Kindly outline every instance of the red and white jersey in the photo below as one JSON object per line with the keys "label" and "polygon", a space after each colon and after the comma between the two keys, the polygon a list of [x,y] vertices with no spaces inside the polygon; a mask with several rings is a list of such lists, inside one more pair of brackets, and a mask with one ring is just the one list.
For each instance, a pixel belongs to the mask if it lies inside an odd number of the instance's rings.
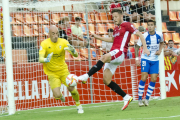
{"label": "red and white jersey", "polygon": [[119,26],[115,27],[113,34],[114,40],[113,45],[110,51],[112,51],[116,49],[117,49],[125,53],[127,53],[128,49],[128,43],[130,42],[131,34],[133,34],[137,32],[137,29],[129,22],[124,22],[126,21],[122,22]]}

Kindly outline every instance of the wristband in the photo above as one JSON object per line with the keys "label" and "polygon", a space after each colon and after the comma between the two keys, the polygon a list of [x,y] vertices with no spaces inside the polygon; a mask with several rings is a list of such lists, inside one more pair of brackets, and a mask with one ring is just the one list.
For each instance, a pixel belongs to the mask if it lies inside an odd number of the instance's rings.
{"label": "wristband", "polygon": [[135,60],[139,60],[139,57],[136,57]]}

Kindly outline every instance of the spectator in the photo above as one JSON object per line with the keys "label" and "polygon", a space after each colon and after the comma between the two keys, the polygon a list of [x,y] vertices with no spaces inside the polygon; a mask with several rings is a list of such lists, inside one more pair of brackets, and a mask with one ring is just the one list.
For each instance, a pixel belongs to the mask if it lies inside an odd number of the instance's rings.
{"label": "spectator", "polygon": [[136,14],[140,15],[141,18],[143,18],[143,8],[142,10],[144,0],[139,0],[139,2],[132,7],[132,8],[131,14],[138,13]]}
{"label": "spectator", "polygon": [[128,2],[124,2],[121,4],[123,12],[124,12],[124,16],[123,17],[124,21],[132,22],[135,21],[140,21],[140,16],[141,15],[137,14],[137,12],[133,12],[133,14],[131,14],[131,8],[132,10],[134,6],[132,5],[131,4],[131,0],[126,1]]}
{"label": "spectator", "polygon": [[149,12],[150,8],[150,4],[149,0],[145,0],[144,2],[145,6],[143,8],[143,15],[146,20],[152,19],[155,20],[155,15],[153,15]]}
{"label": "spectator", "polygon": [[[75,25],[71,27],[72,33],[76,35],[78,35],[76,36],[83,39],[83,32],[81,27],[80,26],[81,22],[81,18],[77,17],[75,19]],[[87,42],[85,41],[86,42],[78,40],[77,41],[77,37],[75,41],[74,39],[72,42],[72,46],[73,45],[77,47],[78,46],[82,47],[86,47],[87,46]]]}
{"label": "spectator", "polygon": [[[168,43],[168,48],[166,49],[164,49],[164,56],[172,56],[170,55],[174,56],[177,56],[178,53],[177,48],[172,47],[174,46],[174,41],[173,40],[169,40]],[[165,46],[166,42],[164,42],[164,47],[167,47]]]}
{"label": "spectator", "polygon": [[150,2],[150,8],[151,10],[155,9],[154,2],[154,0],[150,0],[149,4]]}
{"label": "spectator", "polygon": [[176,48],[174,48],[174,41],[173,40],[169,40],[168,43],[168,49],[173,50],[174,51],[178,49]]}
{"label": "spectator", "polygon": [[66,34],[69,36],[71,36],[71,30],[69,22],[70,22],[69,17],[64,17],[62,20],[64,24],[64,28],[62,28],[66,30]]}
{"label": "spectator", "polygon": [[110,12],[115,8],[123,9],[121,7],[121,5],[118,0],[115,0],[115,3],[112,3],[110,6]]}
{"label": "spectator", "polygon": [[65,25],[63,21],[61,19],[58,23],[59,27],[60,25],[59,32],[59,36],[60,38],[64,38],[64,39],[68,40],[68,37],[66,33],[63,29],[64,27],[65,29]]}
{"label": "spectator", "polygon": [[[102,41],[102,49],[107,52],[109,52],[113,44],[114,43],[110,43],[108,42]],[[113,37],[113,29],[111,28],[107,30],[108,34],[108,35],[104,37]]]}

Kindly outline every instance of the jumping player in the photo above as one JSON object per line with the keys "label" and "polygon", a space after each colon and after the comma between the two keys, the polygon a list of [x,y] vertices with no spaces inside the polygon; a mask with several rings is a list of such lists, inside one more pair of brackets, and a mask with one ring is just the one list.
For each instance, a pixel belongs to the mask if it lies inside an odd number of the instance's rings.
{"label": "jumping player", "polygon": [[131,23],[123,21],[123,15],[122,10],[116,8],[112,10],[112,14],[114,22],[117,26],[114,30],[113,35],[113,37],[111,37],[107,38],[98,36],[99,35],[92,34],[92,37],[94,37],[97,39],[108,42],[112,42],[113,44],[112,48],[111,48],[110,52],[102,56],[100,60],[98,61],[96,65],[95,65],[90,69],[88,73],[78,77],[79,81],[87,81],[87,79],[101,69],[105,63],[105,65],[103,75],[103,80],[104,84],[111,88],[112,90],[123,97],[124,101],[124,105],[122,108],[122,110],[126,109],[129,104],[133,99],[133,98],[124,92],[116,83],[112,81],[112,77],[116,70],[117,66],[118,66],[122,63],[124,59],[127,55],[128,47],[128,43],[130,42],[131,34],[135,34],[140,37],[141,40],[143,44],[144,50],[144,54],[145,52],[148,56],[150,54],[146,46],[146,43],[143,36]]}

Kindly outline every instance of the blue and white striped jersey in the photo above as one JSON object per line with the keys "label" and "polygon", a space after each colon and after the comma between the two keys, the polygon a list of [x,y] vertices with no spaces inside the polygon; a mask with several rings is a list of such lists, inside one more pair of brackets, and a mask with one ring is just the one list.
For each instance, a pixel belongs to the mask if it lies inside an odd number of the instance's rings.
{"label": "blue and white striped jersey", "polygon": [[[147,55],[142,53],[141,57],[142,59],[146,59],[152,61],[158,61],[159,59],[158,60],[158,55],[155,55],[156,51],[160,50],[159,49],[159,43],[164,41],[162,32],[160,32],[156,31],[154,35],[150,35],[149,32],[146,32],[143,34],[146,41],[146,43],[147,47],[150,52],[150,54],[148,57]],[[138,46],[142,46],[141,40],[139,39],[137,44]]]}

